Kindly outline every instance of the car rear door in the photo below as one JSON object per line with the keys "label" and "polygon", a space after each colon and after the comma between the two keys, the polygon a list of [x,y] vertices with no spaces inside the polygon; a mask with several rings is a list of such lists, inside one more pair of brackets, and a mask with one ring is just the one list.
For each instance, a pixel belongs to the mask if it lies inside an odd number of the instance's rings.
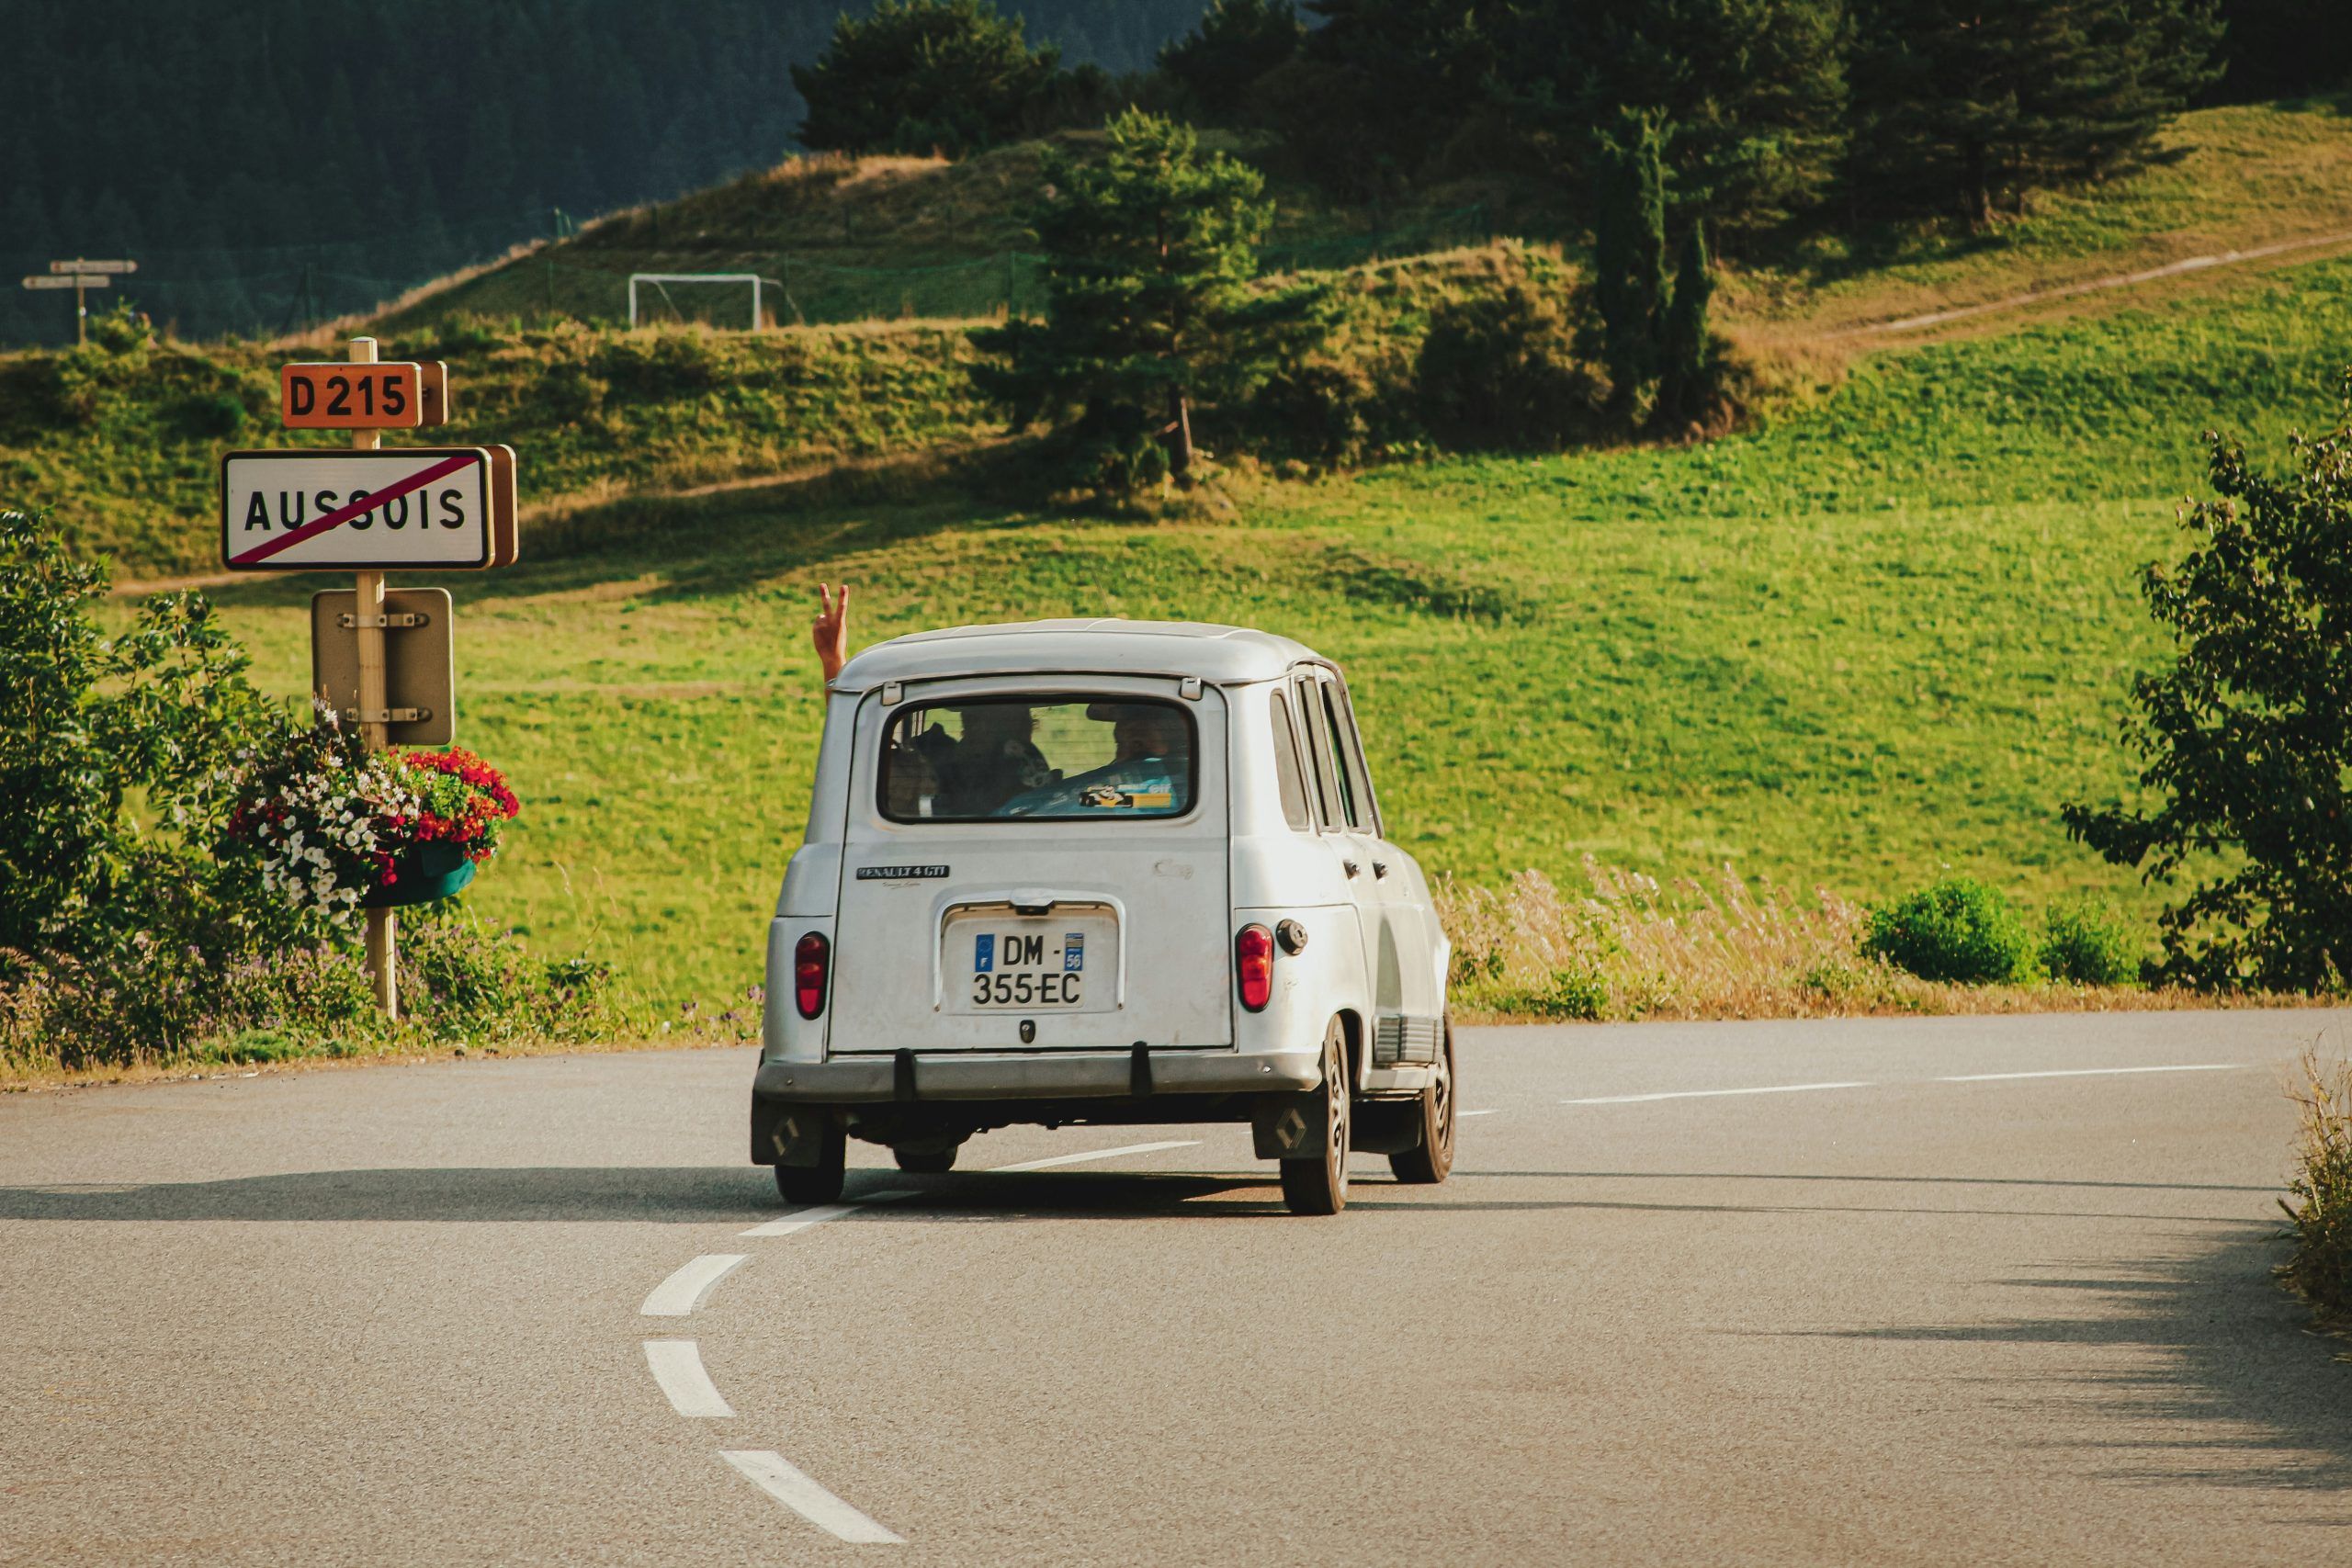
{"label": "car rear door", "polygon": [[[834,955],[831,1055],[964,1051],[1061,1051],[1230,1046],[1234,1038],[1227,874],[1227,770],[1225,699],[1216,687],[1152,677],[1072,676],[919,682],[866,697],[857,721]],[[1138,699],[1174,706],[1192,722],[1192,801],[1180,817],[948,821],[912,816],[908,801],[884,799],[884,746],[895,716],[991,697],[1043,706]]]}

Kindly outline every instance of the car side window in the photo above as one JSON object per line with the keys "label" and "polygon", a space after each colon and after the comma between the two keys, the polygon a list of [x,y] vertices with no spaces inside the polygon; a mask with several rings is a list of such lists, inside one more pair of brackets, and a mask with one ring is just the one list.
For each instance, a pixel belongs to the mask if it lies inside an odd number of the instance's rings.
{"label": "car side window", "polygon": [[1311,832],[1314,826],[1309,806],[1306,780],[1290,716],[1289,705],[1280,690],[1272,694],[1271,714],[1279,792],[1284,818],[1293,829]]}
{"label": "car side window", "polygon": [[1325,728],[1316,720],[1317,705],[1319,700],[1318,686],[1312,677],[1300,677],[1295,688],[1313,765],[1317,825],[1326,830],[1337,830],[1344,827],[1344,817],[1340,806],[1333,759]]}
{"label": "car side window", "polygon": [[1356,824],[1363,830],[1380,837],[1383,829],[1366,761],[1360,729],[1352,705],[1351,696],[1342,682],[1334,682],[1332,687],[1344,757],[1355,784],[1355,792],[1361,814]]}
{"label": "car side window", "polygon": [[1360,803],[1361,793],[1356,781],[1357,766],[1348,753],[1331,685],[1329,682],[1320,684],[1319,700],[1329,752],[1337,770],[1338,796],[1340,818],[1350,829],[1361,829],[1365,824]]}

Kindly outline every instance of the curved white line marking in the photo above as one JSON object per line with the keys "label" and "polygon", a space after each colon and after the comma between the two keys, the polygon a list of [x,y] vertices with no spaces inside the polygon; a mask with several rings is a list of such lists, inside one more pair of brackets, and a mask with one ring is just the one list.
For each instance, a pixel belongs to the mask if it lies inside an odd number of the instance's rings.
{"label": "curved white line marking", "polygon": [[839,1498],[775,1451],[721,1450],[721,1457],[740,1472],[798,1515],[845,1542],[872,1544],[903,1544],[903,1539]]}
{"label": "curved white line marking", "polygon": [[719,1393],[702,1365],[696,1342],[689,1339],[643,1340],[642,1347],[650,1371],[678,1415],[691,1418],[730,1418],[735,1414]]}
{"label": "curved white line marking", "polygon": [[726,1274],[747,1260],[747,1255],[706,1255],[697,1257],[680,1268],[650,1292],[640,1308],[640,1315],[681,1317],[690,1315],[715,1284]]}
{"label": "curved white line marking", "polygon": [[1618,1096],[1564,1100],[1560,1103],[1570,1105],[1599,1105],[1634,1103],[1682,1099],[1845,1089],[1874,1086],[1867,1082],[1852,1081],[1770,1086],[1721,1089],[1646,1093]]}
{"label": "curved white line marking", "polygon": [[2120,1075],[2233,1070],[2243,1067],[2245,1064],[2198,1064],[2192,1065],[2050,1070],[1954,1076],[1939,1078],[1933,1081],[1947,1083],[1962,1083]]}
{"label": "curved white line marking", "polygon": [[1197,1145],[1198,1140],[1154,1142],[1020,1162],[989,1168],[992,1173],[1013,1173],[1038,1170],[1084,1162]]}

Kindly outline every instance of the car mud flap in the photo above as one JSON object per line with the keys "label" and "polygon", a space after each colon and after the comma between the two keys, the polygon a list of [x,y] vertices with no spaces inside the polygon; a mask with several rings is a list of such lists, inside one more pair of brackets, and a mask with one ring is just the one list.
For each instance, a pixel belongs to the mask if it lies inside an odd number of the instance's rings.
{"label": "car mud flap", "polygon": [[1148,1048],[1144,1042],[1136,1042],[1131,1049],[1130,1083],[1130,1095],[1138,1099],[1148,1097],[1153,1093],[1152,1071]]}
{"label": "car mud flap", "polygon": [[823,1163],[828,1128],[833,1120],[833,1112],[826,1107],[753,1099],[752,1119],[752,1162],[756,1165],[780,1165],[797,1168],[812,1168]]}
{"label": "car mud flap", "polygon": [[1325,1153],[1329,1133],[1329,1121],[1319,1101],[1319,1090],[1261,1096],[1253,1110],[1251,1120],[1254,1153],[1261,1159],[1288,1159],[1312,1156]]}
{"label": "car mud flap", "polygon": [[1350,1136],[1351,1148],[1363,1152],[1383,1155],[1408,1153],[1422,1145],[1424,1119],[1421,1101],[1419,1097],[1401,1100],[1358,1100],[1353,1108],[1354,1119]]}
{"label": "car mud flap", "polygon": [[902,1048],[893,1054],[893,1099],[898,1101],[911,1102],[917,1099],[915,1055],[911,1049]]}

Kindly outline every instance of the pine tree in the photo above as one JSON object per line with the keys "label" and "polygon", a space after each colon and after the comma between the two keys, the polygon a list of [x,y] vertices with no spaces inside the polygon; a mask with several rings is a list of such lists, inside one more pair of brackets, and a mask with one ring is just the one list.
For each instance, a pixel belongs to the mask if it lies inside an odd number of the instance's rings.
{"label": "pine tree", "polygon": [[1621,418],[1632,421],[1658,371],[1658,334],[1669,290],[1666,245],[1666,195],[1662,159],[1665,138],[1656,118],[1629,112],[1621,117],[1617,130],[1595,138],[1594,293],[1601,319],[1603,363],[1611,382],[1611,407]]}
{"label": "pine tree", "polygon": [[1212,0],[1192,32],[1161,47],[1157,59],[1158,71],[1182,88],[1189,98],[1210,115],[1229,118],[1240,113],[1262,77],[1295,55],[1306,32],[1291,0]]}
{"label": "pine tree", "polygon": [[867,17],[840,17],[826,51],[811,65],[791,67],[791,78],[808,107],[799,138],[808,149],[842,151],[965,152],[986,147],[1015,134],[1058,68],[1059,50],[1051,44],[1033,51],[1024,39],[1023,19],[1001,16],[989,0],[881,0]]}
{"label": "pine tree", "polygon": [[1714,285],[1703,228],[1695,222],[1687,229],[1672,295],[1660,336],[1660,380],[1654,422],[1661,429],[1675,434],[1705,418],[1716,391],[1717,355],[1707,320]]}
{"label": "pine tree", "polygon": [[2014,202],[2034,186],[2117,174],[2143,159],[2162,124],[2214,77],[2219,30],[2211,0],[1858,0],[1853,76],[1856,115],[1851,175],[1861,205],[1888,212],[1956,211],[1974,228],[1989,224],[2002,197]]}
{"label": "pine tree", "polygon": [[1258,245],[1272,218],[1259,173],[1223,154],[1204,155],[1191,127],[1132,109],[1109,124],[1106,154],[1098,161],[1049,152],[1042,173],[1051,195],[1032,210],[1032,228],[1045,257],[1046,308],[1041,323],[1016,323],[984,337],[982,344],[1007,361],[980,379],[1014,411],[1016,423],[1069,419],[1080,438],[1124,449],[1164,451],[1168,471],[1182,480],[1193,464],[1192,413],[1195,400],[1237,397],[1262,380],[1276,362],[1269,333],[1279,309],[1251,293]]}

